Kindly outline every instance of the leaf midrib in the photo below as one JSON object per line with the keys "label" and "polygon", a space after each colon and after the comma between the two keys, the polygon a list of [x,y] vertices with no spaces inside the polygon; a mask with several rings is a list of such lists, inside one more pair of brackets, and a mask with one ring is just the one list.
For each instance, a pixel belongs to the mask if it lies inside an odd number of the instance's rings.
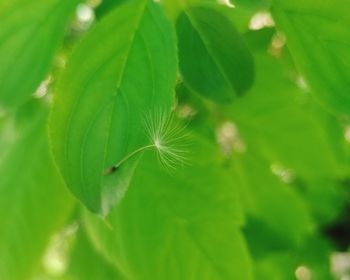
{"label": "leaf midrib", "polygon": [[[126,67],[127,66],[130,54],[131,51],[135,41],[136,35],[139,31],[140,25],[140,23],[144,15],[145,11],[147,7],[148,6],[146,1],[142,2],[144,3],[139,15],[137,22],[136,22],[134,31],[131,40],[129,47],[127,51],[125,60],[122,66],[122,67],[119,80],[117,81],[116,90],[114,97],[116,99],[118,94],[117,94],[121,87]],[[107,159],[108,151],[107,151],[109,146],[110,146],[111,137],[110,137],[113,118],[114,118],[116,104],[117,100],[115,100],[112,105],[108,128],[107,129],[106,139],[104,151],[103,167],[105,167]],[[103,178],[102,173],[100,176],[100,187],[101,189]],[[101,202],[101,197],[100,198],[100,204]],[[101,191],[100,194],[101,195]]]}

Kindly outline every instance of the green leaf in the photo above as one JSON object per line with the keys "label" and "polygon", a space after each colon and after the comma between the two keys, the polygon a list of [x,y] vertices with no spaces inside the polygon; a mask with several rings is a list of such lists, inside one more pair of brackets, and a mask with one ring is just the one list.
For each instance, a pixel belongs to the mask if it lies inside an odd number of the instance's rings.
{"label": "green leaf", "polygon": [[255,278],[261,280],[292,280],[296,279],[301,279],[309,273],[311,275],[311,279],[328,280],[335,279],[331,274],[331,270],[329,258],[331,254],[332,249],[326,240],[316,234],[308,237],[305,243],[296,250],[293,251],[277,252],[267,254],[262,258],[257,259],[254,264],[255,268]]}
{"label": "green leaf", "polygon": [[46,132],[46,124],[48,109],[44,106],[35,101],[20,109],[15,118],[8,118],[7,131],[1,130],[2,137],[12,137],[12,144],[1,148],[5,150],[0,160],[0,218],[1,222],[0,233],[0,275],[1,279],[21,280],[30,278],[40,261],[47,244],[52,233],[60,227],[72,209],[73,201],[54,165],[48,150],[48,142]]}
{"label": "green leaf", "polygon": [[263,280],[295,280],[295,272],[297,265],[294,261],[292,256],[285,252],[278,252],[269,255],[264,258],[259,260],[255,262],[255,275],[256,279]]}
{"label": "green leaf", "polygon": [[250,261],[243,237],[239,229],[243,222],[241,206],[238,199],[236,186],[232,182],[230,170],[224,167],[212,157],[213,145],[202,139],[194,140],[196,148],[191,161],[191,166],[185,166],[176,172],[176,176],[169,174],[160,167],[150,155],[141,162],[133,178],[132,184],[121,203],[111,213],[106,222],[86,212],[85,220],[89,235],[96,247],[124,273],[126,277],[133,279],[236,279],[252,279]]}
{"label": "green leaf", "polygon": [[233,167],[237,184],[241,187],[243,201],[248,215],[251,219],[252,224],[248,219],[247,232],[249,238],[258,239],[256,235],[256,230],[260,231],[262,237],[266,232],[266,235],[274,236],[274,244],[268,247],[284,248],[298,245],[312,228],[313,224],[308,210],[302,199],[292,187],[280,181],[278,177],[273,174],[268,163],[258,156],[254,153],[255,152],[233,157]]}
{"label": "green leaf", "polygon": [[266,55],[267,54],[255,54],[257,69],[256,83],[251,91],[228,108],[230,118],[237,124],[240,133],[248,148],[253,147],[272,163],[277,164],[291,170],[298,176],[309,178],[318,178],[321,173],[323,177],[344,176],[349,173],[347,154],[345,152],[345,144],[343,128],[338,120],[328,114],[311,101],[309,94],[297,86],[296,82],[289,78],[293,73],[279,61]]}
{"label": "green leaf", "polygon": [[55,52],[60,45],[64,35],[67,23],[78,1],[76,0],[40,0],[32,1],[24,0],[12,0],[0,2],[0,16],[1,20],[0,33],[0,106],[9,109],[15,108],[29,100],[31,96],[47,74],[51,66]]}
{"label": "green leaf", "polygon": [[95,11],[98,18],[102,17],[106,14],[110,12],[116,7],[126,1],[128,0],[103,0],[101,4],[97,7]]}
{"label": "green leaf", "polygon": [[232,0],[233,3],[239,7],[245,7],[255,11],[264,10],[268,9],[270,7],[272,0]]}
{"label": "green leaf", "polygon": [[70,189],[91,211],[106,214],[111,206],[118,200],[127,186],[136,163],[135,157],[129,161],[118,171],[108,175],[104,175],[108,169],[115,165],[123,158],[142,146],[146,145],[149,140],[145,132],[145,118],[158,112],[168,114],[174,100],[173,91],[175,85],[177,68],[175,33],[157,5],[151,1],[135,1],[117,7],[97,24],[76,48],[57,86],[50,126],[51,144],[56,161]]}
{"label": "green leaf", "polygon": [[273,7],[273,15],[279,28],[286,34],[288,46],[294,58],[297,65],[309,83],[315,95],[327,108],[336,113],[350,115],[350,28],[349,30],[350,20],[347,12],[350,7],[350,3],[346,0],[335,1],[327,0],[321,2],[316,0],[295,1],[287,0],[275,0]]}
{"label": "green leaf", "polygon": [[252,85],[254,76],[254,67],[252,57],[243,39],[231,22],[224,14],[214,9],[202,7],[194,7],[192,8],[187,8],[182,12],[177,21],[177,32],[179,43],[179,60],[181,73],[185,82],[194,90],[200,94],[217,102],[229,102],[244,92]]}
{"label": "green leaf", "polygon": [[176,22],[177,17],[178,17],[182,10],[186,9],[186,7],[205,5],[219,6],[218,5],[218,3],[214,0],[166,0],[162,0],[161,3],[165,11],[168,16],[172,21]]}
{"label": "green leaf", "polygon": [[346,187],[340,184],[336,179],[332,178],[325,178],[321,176],[313,180],[306,180],[304,181],[300,180],[296,182],[296,186],[301,189],[301,193],[308,205],[315,219],[319,225],[326,225],[330,223],[338,218],[346,206],[347,196],[346,191]]}
{"label": "green leaf", "polygon": [[325,238],[322,234],[315,232],[312,236],[308,237],[296,253],[296,258],[298,262],[298,266],[302,265],[307,267],[310,271],[314,279],[326,280],[330,280],[334,279],[332,260],[330,263],[330,257],[335,250],[332,246],[331,242]]}
{"label": "green leaf", "polygon": [[102,256],[97,253],[95,249],[90,242],[83,231],[80,231],[78,234],[77,239],[70,256],[70,261],[68,269],[66,273],[69,277],[68,279],[73,280],[98,280],[119,280],[124,279],[119,273],[114,266],[106,261]]}

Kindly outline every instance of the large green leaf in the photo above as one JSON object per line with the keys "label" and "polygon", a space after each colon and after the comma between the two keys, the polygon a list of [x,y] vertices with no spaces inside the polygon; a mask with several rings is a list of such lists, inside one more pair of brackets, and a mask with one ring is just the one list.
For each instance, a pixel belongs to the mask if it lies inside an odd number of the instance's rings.
{"label": "large green leaf", "polygon": [[271,4],[272,0],[232,0],[232,4],[233,3],[239,7],[241,6],[246,7],[255,11],[262,10],[269,8],[270,4]]}
{"label": "large green leaf", "polygon": [[[265,244],[269,249],[276,248],[284,248],[290,246],[297,246],[312,228],[312,224],[311,217],[307,208],[302,199],[295,190],[288,185],[279,180],[271,171],[269,164],[260,157],[253,153],[249,153],[239,156],[238,155],[233,158],[234,175],[237,181],[237,185],[240,185],[242,190],[242,196],[247,213],[249,217],[247,228],[248,240],[254,241],[258,241],[266,235],[274,236],[274,242]],[[256,230],[260,231],[259,236],[256,236]]]}
{"label": "large green leaf", "polygon": [[342,114],[350,114],[350,28],[350,19],[348,15],[350,4],[348,0],[337,0],[339,1],[327,0],[322,1],[312,0],[296,1],[290,0],[275,0],[273,7],[273,14],[280,29],[286,33],[288,46],[298,66],[307,79],[314,93],[322,103],[334,112]]}
{"label": "large green leaf", "polygon": [[105,171],[135,150],[149,141],[145,131],[145,118],[158,112],[168,113],[173,102],[173,89],[175,85],[177,64],[175,36],[173,30],[156,4],[150,1],[133,1],[116,8],[98,23],[76,48],[57,86],[50,126],[53,153],[66,182],[75,195],[92,211],[106,214],[111,206],[122,194],[127,185],[135,165],[135,158],[129,161],[117,172],[105,175]]}
{"label": "large green leaf", "polygon": [[255,278],[261,280],[284,280],[307,279],[328,280],[335,279],[331,274],[331,269],[329,259],[332,250],[327,241],[316,234],[309,237],[301,247],[291,252],[291,251],[268,253],[263,257],[256,260],[255,263]]}
{"label": "large green leaf", "polygon": [[0,6],[0,16],[1,20],[0,31],[0,107],[12,108],[22,104],[29,99],[49,71],[56,50],[62,41],[68,20],[74,10],[78,0],[37,0],[33,1],[23,0],[13,0],[9,1],[1,1]]}
{"label": "large green leaf", "polygon": [[292,72],[284,67],[281,61],[258,52],[255,56],[257,63],[257,74],[256,83],[250,92],[236,102],[229,109],[229,115],[237,125],[242,136],[248,147],[253,147],[266,157],[270,162],[291,169],[298,176],[317,178],[321,173],[323,177],[344,176],[350,171],[347,166],[348,158],[345,152],[345,140],[343,134],[343,129],[339,121],[326,113],[313,102],[307,92],[298,87],[294,81],[289,78]]}
{"label": "large green leaf", "polygon": [[102,17],[106,14],[110,12],[118,5],[128,0],[103,0],[100,4],[96,9],[96,15],[98,18]]}
{"label": "large green leaf", "polygon": [[205,7],[191,7],[183,10],[177,21],[177,31],[179,43],[179,58],[180,68],[184,81],[193,89],[200,94],[213,100],[219,102],[228,102],[233,100],[236,96],[240,95],[250,87],[253,81],[254,73],[253,59],[243,39],[231,22],[224,14],[216,10]]}
{"label": "large green leaf", "polygon": [[[348,175],[347,159],[345,153],[345,145],[343,129],[338,120],[325,112],[313,103],[307,92],[299,87],[293,79],[294,67],[282,56],[275,58],[265,53],[272,36],[271,29],[250,33],[250,41],[255,43],[255,57],[257,73],[256,82],[251,91],[228,107],[218,107],[205,104],[189,91],[179,94],[181,101],[188,106],[192,106],[194,112],[198,111],[197,115],[212,122],[213,116],[220,121],[230,119],[234,121],[231,125],[235,130],[225,133],[234,138],[228,141],[229,146],[234,141],[240,142],[244,149],[238,152],[244,152],[249,154],[235,157],[231,160],[236,166],[235,176],[241,179],[236,183],[242,186],[249,216],[247,232],[249,232],[249,241],[259,241],[256,234],[257,229],[260,236],[267,235],[275,242],[265,242],[266,248],[285,248],[291,245],[296,246],[312,226],[310,208],[318,221],[326,222],[335,217],[343,205],[341,189],[337,189],[334,185],[326,184],[334,182],[334,177],[342,177]],[[297,178],[298,184],[287,184],[271,172],[273,171],[287,177],[281,178],[290,182]],[[242,156],[242,164],[238,159]]]}
{"label": "large green leaf", "polygon": [[0,160],[0,218],[1,222],[0,233],[0,279],[18,280],[29,279],[34,270],[41,260],[41,256],[53,232],[62,225],[73,206],[73,200],[66,188],[54,165],[49,152],[46,130],[46,124],[48,109],[36,101],[26,105],[19,112],[14,119],[9,117],[7,131],[1,130],[2,137],[6,137],[6,134],[12,134],[12,144],[1,148],[5,150]]}
{"label": "large green leaf", "polygon": [[119,280],[124,279],[113,265],[107,262],[102,256],[97,253],[95,249],[90,242],[83,231],[80,231],[75,242],[72,252],[70,256],[70,261],[67,272],[65,274],[69,280]]}
{"label": "large green leaf", "polygon": [[328,224],[337,219],[344,210],[346,206],[347,198],[346,191],[347,187],[343,185],[337,180],[334,178],[329,178],[320,176],[312,180],[298,180],[294,187],[300,188],[300,192],[304,198],[313,215],[315,220],[320,226]]}
{"label": "large green leaf", "polygon": [[195,153],[191,159],[191,166],[186,166],[176,171],[176,175],[170,175],[159,166],[152,157],[145,158],[139,166],[133,178],[132,184],[121,203],[112,211],[106,222],[86,212],[85,219],[89,235],[97,248],[109,259],[115,263],[128,279],[150,279],[154,280],[169,279],[252,279],[250,261],[245,244],[239,228],[243,221],[241,208],[237,195],[237,188],[232,182],[232,177],[229,170],[224,167],[213,157],[217,152],[210,143],[202,140],[193,140],[196,145]]}

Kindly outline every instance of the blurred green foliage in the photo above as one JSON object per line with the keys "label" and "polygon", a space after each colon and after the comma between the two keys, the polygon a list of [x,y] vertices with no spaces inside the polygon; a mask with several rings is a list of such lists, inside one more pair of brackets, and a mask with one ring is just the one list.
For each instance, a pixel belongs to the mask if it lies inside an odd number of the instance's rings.
{"label": "blurred green foliage", "polygon": [[240,280],[328,280],[349,278],[350,256],[347,252],[350,243],[349,158],[350,127],[349,76],[349,1],[285,0],[239,0],[233,1],[195,0],[91,0],[84,2],[68,0],[13,0],[0,3],[0,280],[165,280],[209,279]]}

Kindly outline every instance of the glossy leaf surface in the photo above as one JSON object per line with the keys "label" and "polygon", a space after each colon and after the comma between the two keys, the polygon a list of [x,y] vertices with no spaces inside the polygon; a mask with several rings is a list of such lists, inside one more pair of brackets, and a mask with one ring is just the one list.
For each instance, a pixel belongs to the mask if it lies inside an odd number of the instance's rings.
{"label": "glossy leaf surface", "polygon": [[29,100],[31,96],[48,73],[54,58],[55,53],[62,42],[70,18],[78,2],[77,0],[37,0],[33,1],[23,0],[13,0],[9,1],[1,1],[0,6],[0,16],[1,20],[0,31],[0,103],[1,108],[11,109],[15,108]]}
{"label": "glossy leaf surface", "polygon": [[[128,278],[145,279],[252,279],[250,261],[244,240],[240,231],[243,219],[240,204],[238,200],[238,190],[232,182],[229,170],[221,166],[211,155],[215,149],[210,142],[204,142],[200,141],[196,143],[196,154],[192,156],[198,159],[202,157],[202,161],[194,163],[177,172],[176,177],[168,174],[150,156],[139,165],[132,183],[121,204],[114,209],[106,223],[86,212],[85,219],[89,234],[96,247],[122,271]],[[218,210],[213,212],[213,206]],[[203,153],[208,156],[206,160]]]}
{"label": "glossy leaf surface", "polygon": [[[253,81],[254,73],[253,61],[250,53],[243,39],[233,25],[225,15],[213,9],[202,7],[191,7],[185,9],[178,18],[177,23],[177,30],[179,45],[179,60],[181,73],[185,82],[198,93],[204,96],[220,103],[231,102],[236,96],[240,95],[250,87]],[[227,40],[222,40],[222,38],[227,38]]]}
{"label": "glossy leaf surface", "polygon": [[173,30],[156,4],[146,1],[133,1],[115,9],[99,22],[76,48],[58,84],[51,118],[50,131],[54,156],[68,186],[73,192],[91,211],[106,214],[127,187],[130,177],[135,166],[135,157],[128,162],[117,172],[106,175],[106,171],[126,156],[149,142],[145,129],[145,121],[149,116],[161,112],[167,115],[174,100],[173,91],[176,75],[176,51]]}
{"label": "glossy leaf surface", "polygon": [[0,160],[0,218],[1,222],[0,233],[0,279],[18,280],[29,279],[40,262],[46,246],[52,235],[65,221],[73,206],[74,202],[57,171],[49,152],[46,125],[48,113],[48,108],[36,100],[22,107],[14,118],[9,117],[7,128],[1,130],[3,137],[11,137],[11,144],[4,148],[4,154]]}
{"label": "glossy leaf surface", "polygon": [[286,35],[288,42],[288,46],[297,64],[313,90],[314,95],[331,111],[336,113],[350,115],[350,46],[350,21],[347,10],[350,8],[350,3],[346,0],[334,1],[330,0],[322,1],[311,0],[299,1],[279,0],[274,2],[273,9],[273,14],[277,22],[278,26]]}

